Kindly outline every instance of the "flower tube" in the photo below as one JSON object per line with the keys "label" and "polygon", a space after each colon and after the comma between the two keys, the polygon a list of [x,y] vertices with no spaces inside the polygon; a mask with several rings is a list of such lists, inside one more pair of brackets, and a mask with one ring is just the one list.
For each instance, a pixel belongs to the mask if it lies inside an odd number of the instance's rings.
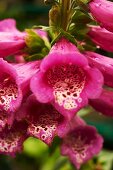
{"label": "flower tube", "polygon": [[95,67],[99,69],[102,73],[104,77],[104,84],[110,87],[113,87],[113,59],[99,54],[94,52],[87,51],[86,53],[85,51],[85,53],[90,65],[93,67]]}
{"label": "flower tube", "polygon": [[89,103],[93,108],[99,112],[100,112],[105,115],[111,117],[113,117],[113,91],[111,90],[103,89],[103,91],[101,95],[100,94],[99,98],[92,100],[89,101]]}
{"label": "flower tube", "polygon": [[103,27],[112,32],[113,32],[113,2],[105,0],[92,0],[91,2],[90,0],[89,7],[90,11],[93,16],[101,25]]}
{"label": "flower tube", "polygon": [[77,49],[76,46],[71,43],[67,40],[63,38],[62,38],[53,46],[49,54],[42,61],[40,66],[40,70],[36,75],[35,74],[31,80],[31,89],[34,94],[39,102],[46,103],[50,102],[59,112],[67,118],[70,119],[74,116],[75,113],[83,107],[87,105],[88,101],[88,98],[95,98],[100,95],[102,89],[103,81],[103,77],[99,70],[95,68],[91,68],[88,64],[88,62],[85,56],[80,53]]}
{"label": "flower tube", "polygon": [[113,33],[109,31],[104,28],[102,28],[99,26],[89,26],[89,30],[88,35],[90,37],[92,41],[98,45],[103,49],[109,52],[113,52]]}

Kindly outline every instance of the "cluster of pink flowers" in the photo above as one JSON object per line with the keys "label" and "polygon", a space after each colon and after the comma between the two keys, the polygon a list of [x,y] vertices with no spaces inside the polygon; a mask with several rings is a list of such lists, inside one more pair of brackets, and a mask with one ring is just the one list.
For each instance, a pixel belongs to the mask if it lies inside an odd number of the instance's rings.
{"label": "cluster of pink flowers", "polygon": [[[103,142],[102,138],[94,127],[87,125],[80,117],[76,115],[79,110],[89,104],[97,110],[108,116],[113,116],[113,108],[112,103],[113,99],[112,95],[113,91],[103,89],[103,85],[113,87],[112,78],[113,80],[113,59],[88,51],[83,54],[78,50],[76,46],[63,37],[54,44],[49,53],[44,59],[28,62],[24,61],[24,50],[26,46],[25,38],[27,37],[27,33],[18,31],[16,28],[16,22],[12,19],[7,19],[0,22],[0,78],[0,153],[13,156],[22,150],[23,143],[28,137],[32,136],[37,138],[49,145],[51,144],[55,136],[60,137],[62,141],[61,148],[61,154],[68,156],[74,165],[79,169],[82,164],[91,158],[101,150]],[[90,29],[89,35],[94,42],[104,49],[109,51],[113,51],[112,43],[113,37],[113,26],[111,21],[113,14],[110,7],[107,14],[104,9],[108,1],[102,0],[92,0],[89,5],[92,15],[106,28],[102,28],[98,26],[91,26]],[[34,30],[42,39],[46,37],[47,38],[46,32],[39,30]],[[15,63],[13,63],[7,58],[12,55],[13,55]],[[109,19],[109,23],[102,17],[103,13]],[[102,14],[98,15],[97,6]],[[109,4],[113,6],[111,2]]]}

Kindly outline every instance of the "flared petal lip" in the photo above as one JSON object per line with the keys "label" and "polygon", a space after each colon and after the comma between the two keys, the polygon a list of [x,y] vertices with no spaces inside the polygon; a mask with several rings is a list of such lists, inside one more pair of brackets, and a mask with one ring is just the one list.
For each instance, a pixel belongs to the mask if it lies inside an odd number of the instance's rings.
{"label": "flared petal lip", "polygon": [[45,78],[45,73],[39,71],[39,72],[35,74],[31,80],[30,85],[32,91],[35,95],[38,101],[40,102],[47,103],[53,100],[54,98],[53,93],[53,89],[50,87],[49,86],[45,81],[46,81]]}
{"label": "flared petal lip", "polygon": [[65,109],[63,106],[59,106],[58,103],[54,102],[56,101],[51,101],[51,103],[56,109],[57,110],[65,117],[65,119],[69,121],[72,120],[72,119],[74,116],[80,109],[88,104],[88,100],[86,95],[85,92],[86,91],[83,91],[80,96],[83,100],[83,102],[79,104],[77,103],[78,104],[77,108],[69,110]]}

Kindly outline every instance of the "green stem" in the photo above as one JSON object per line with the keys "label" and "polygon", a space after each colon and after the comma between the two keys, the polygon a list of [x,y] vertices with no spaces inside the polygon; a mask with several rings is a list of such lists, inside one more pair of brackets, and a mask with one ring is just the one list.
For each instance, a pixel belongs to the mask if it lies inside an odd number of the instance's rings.
{"label": "green stem", "polygon": [[68,16],[69,11],[70,7],[70,1],[72,0],[62,0],[61,3],[61,16],[62,18],[61,22],[61,26],[65,32],[67,30],[68,20],[69,19]]}

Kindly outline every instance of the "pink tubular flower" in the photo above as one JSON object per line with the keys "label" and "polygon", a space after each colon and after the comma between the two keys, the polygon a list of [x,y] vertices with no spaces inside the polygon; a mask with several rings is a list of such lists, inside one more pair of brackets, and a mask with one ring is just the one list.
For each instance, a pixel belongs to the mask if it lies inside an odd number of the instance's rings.
{"label": "pink tubular flower", "polygon": [[86,125],[84,122],[80,124],[80,120],[78,124],[77,123],[78,120],[74,119],[77,121],[75,121],[76,127],[71,130],[70,131],[64,138],[61,147],[61,154],[65,156],[68,156],[70,160],[75,166],[78,169],[80,169],[80,166],[84,163],[90,159],[99,152],[102,148],[103,140],[101,136],[97,133],[96,128],[95,128],[91,126]]}
{"label": "pink tubular flower", "polygon": [[[26,121],[27,119],[28,125],[28,134],[29,136],[33,136],[41,140],[47,144],[50,145],[53,140],[53,139],[57,134],[59,137],[63,137],[65,135],[69,128],[68,127],[68,123],[64,118],[53,106],[49,104],[45,104],[39,103],[36,99],[34,95],[32,95],[28,98],[27,102],[23,108],[20,112],[20,114],[23,114],[23,120],[25,116]],[[18,112],[17,115],[18,117]]]}
{"label": "pink tubular flower", "polygon": [[27,137],[27,124],[24,122],[15,122],[11,129],[8,129],[8,127],[4,127],[6,128],[1,132],[0,133],[0,153],[12,156],[15,156],[16,153],[22,151],[23,145],[23,143]]}
{"label": "pink tubular flower", "polygon": [[108,30],[112,32],[113,32],[113,2],[105,0],[92,0],[91,2],[90,0],[89,7],[90,11],[95,19],[104,27]]}
{"label": "pink tubular flower", "polygon": [[103,114],[107,116],[113,117],[113,91],[108,90],[104,89],[102,93],[99,97],[99,98],[92,100],[89,101],[89,104],[95,109]]}
{"label": "pink tubular flower", "polygon": [[113,59],[102,55],[98,54],[97,53],[88,51],[87,53],[86,51],[86,56],[88,60],[90,65],[99,69],[102,73],[104,77],[104,81],[105,85],[112,87],[113,87]]}
{"label": "pink tubular flower", "polygon": [[30,89],[29,88],[29,83],[32,76],[38,71],[40,61],[39,63],[39,61],[22,64],[10,64],[2,59],[0,59],[0,111],[4,111],[8,113],[11,112],[15,112],[20,105],[24,96],[28,93]]}
{"label": "pink tubular flower", "polygon": [[39,73],[34,76],[31,80],[31,89],[34,94],[39,102],[46,103],[51,102],[60,113],[66,117],[66,118],[71,119],[75,113],[76,112],[88,103],[88,98],[95,98],[100,95],[102,89],[103,79],[103,78],[99,70],[94,68],[90,68],[88,65],[88,62],[85,56],[80,53],[75,46],[67,40],[63,38],[57,42],[52,48],[49,54],[45,57],[41,63]]}
{"label": "pink tubular flower", "polygon": [[[21,53],[19,52],[26,47],[25,41],[25,37],[27,36],[26,32],[19,32],[21,31],[17,30],[16,25],[16,21],[13,19],[7,19],[0,21],[0,57],[5,57],[9,55]],[[48,40],[47,39],[47,33],[45,31],[39,30],[35,30],[38,35],[44,39]]]}
{"label": "pink tubular flower", "polygon": [[105,28],[101,28],[100,26],[90,26],[89,29],[90,29],[88,33],[89,37],[93,40],[92,41],[98,45],[103,49],[110,52],[113,52],[113,33],[109,31],[108,32]]}
{"label": "pink tubular flower", "polygon": [[17,30],[16,27],[16,23],[14,19],[6,19],[1,21],[0,22],[0,57],[4,57],[15,53],[24,48],[25,47],[25,43],[24,39],[25,33],[23,33]]}

